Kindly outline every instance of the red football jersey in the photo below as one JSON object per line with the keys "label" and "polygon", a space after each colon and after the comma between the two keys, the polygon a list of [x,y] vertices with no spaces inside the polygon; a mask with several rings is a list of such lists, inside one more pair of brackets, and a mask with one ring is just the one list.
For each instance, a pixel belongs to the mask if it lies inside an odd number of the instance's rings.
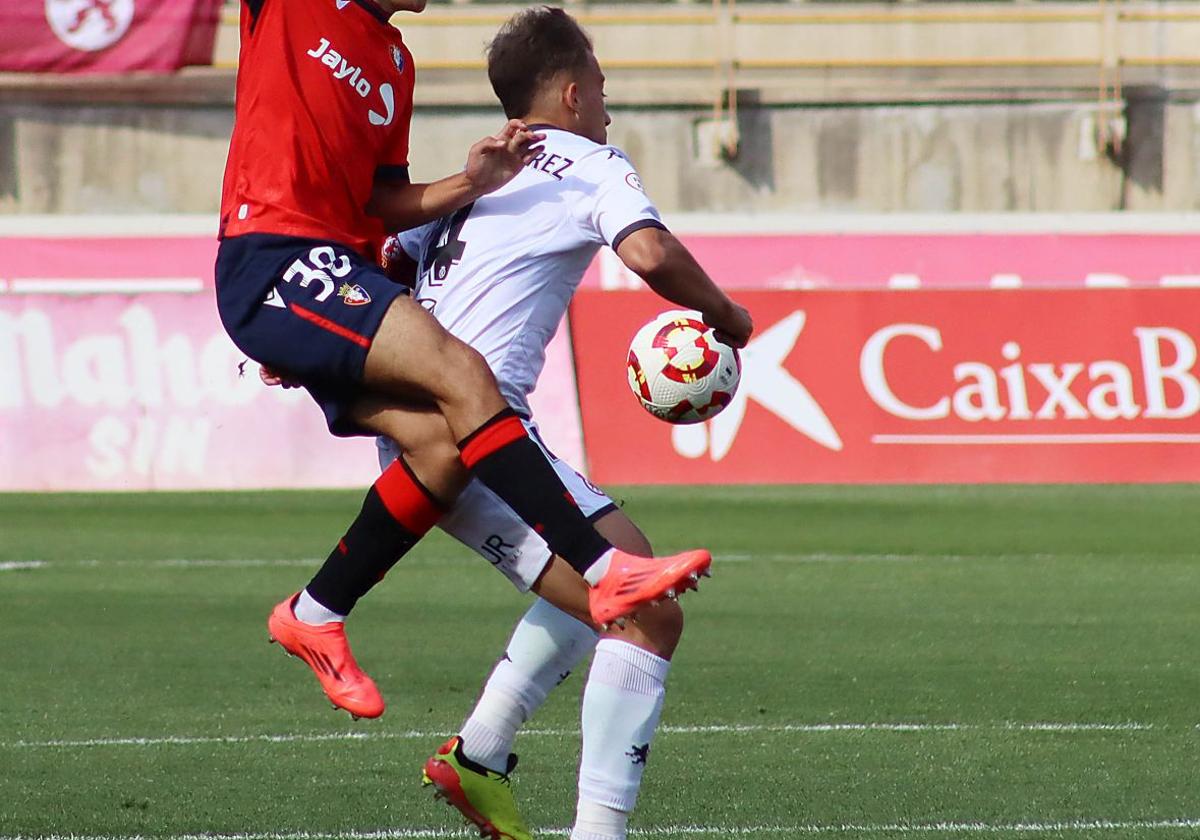
{"label": "red football jersey", "polygon": [[388,23],[388,14],[370,0],[243,0],[234,128],[224,179],[221,212],[221,235],[228,237],[251,233],[270,233],[336,241],[369,255],[372,245],[383,239],[382,223],[363,212],[376,178],[407,178],[408,149],[414,79],[413,61],[398,31]]}

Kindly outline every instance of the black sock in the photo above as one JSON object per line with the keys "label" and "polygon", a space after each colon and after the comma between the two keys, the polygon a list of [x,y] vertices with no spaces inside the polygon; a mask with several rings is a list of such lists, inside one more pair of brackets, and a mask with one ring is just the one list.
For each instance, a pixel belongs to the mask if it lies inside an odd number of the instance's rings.
{"label": "black sock", "polygon": [[443,512],[401,459],[393,463],[369,490],[358,516],[306,588],[311,597],[326,608],[342,615],[349,615],[358,600],[380,581],[397,561],[412,548],[440,517]]}
{"label": "black sock", "polygon": [[563,558],[581,574],[612,546],[600,536],[579,509],[540,449],[528,435],[518,416],[510,408],[494,417],[458,444],[463,462],[474,475],[499,496],[529,525],[544,538],[552,551]]}

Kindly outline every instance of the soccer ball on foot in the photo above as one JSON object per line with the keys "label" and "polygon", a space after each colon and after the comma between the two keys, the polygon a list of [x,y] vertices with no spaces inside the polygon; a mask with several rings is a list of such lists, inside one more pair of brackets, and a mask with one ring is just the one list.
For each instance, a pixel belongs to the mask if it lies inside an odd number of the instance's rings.
{"label": "soccer ball on foot", "polygon": [[705,421],[715,416],[732,400],[740,379],[741,363],[737,350],[716,339],[712,329],[704,323],[697,312],[675,310],[661,313],[635,334],[628,353],[627,368],[629,386],[645,410],[662,420],[675,424],[691,424]]}

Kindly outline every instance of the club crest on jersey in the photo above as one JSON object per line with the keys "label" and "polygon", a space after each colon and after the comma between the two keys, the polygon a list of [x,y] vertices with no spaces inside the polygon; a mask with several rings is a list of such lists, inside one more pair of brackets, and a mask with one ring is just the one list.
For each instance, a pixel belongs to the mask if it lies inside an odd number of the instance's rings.
{"label": "club crest on jersey", "polygon": [[338,295],[342,300],[344,304],[351,306],[360,306],[368,304],[372,301],[368,292],[359,285],[352,285],[345,283],[338,289]]}
{"label": "club crest on jersey", "polygon": [[397,45],[391,45],[391,54],[392,60],[397,69],[397,71],[403,73],[405,65],[405,62],[403,53]]}
{"label": "club crest on jersey", "polygon": [[637,173],[631,172],[626,175],[625,180],[628,186],[641,192],[645,192],[643,183]]}

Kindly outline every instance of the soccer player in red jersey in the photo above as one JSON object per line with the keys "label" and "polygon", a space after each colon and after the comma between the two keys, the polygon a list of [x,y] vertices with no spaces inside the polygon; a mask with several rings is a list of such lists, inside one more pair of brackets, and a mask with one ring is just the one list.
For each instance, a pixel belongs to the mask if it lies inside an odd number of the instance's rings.
{"label": "soccer player in red jersey", "polygon": [[[407,177],[409,122],[412,110],[413,62],[390,18],[395,11],[421,11],[425,0],[243,0],[235,123],[222,196],[220,244],[216,267],[217,305],[224,325],[237,346],[256,361],[305,387],[323,409],[332,434],[389,434],[386,407],[426,405],[442,414],[458,445],[464,466],[543,536],[550,548],[595,586],[589,604],[595,615],[622,616],[672,590],[681,591],[712,562],[703,549],[658,560],[618,552],[599,535],[571,500],[552,468],[505,401],[483,357],[447,332],[368,258],[387,230],[405,230],[451,212],[506,184],[537,151],[541,137],[516,120],[471,147],[463,172],[429,184],[412,184]],[[305,596],[307,609],[342,615],[441,517],[445,507],[401,458],[385,471],[368,492],[358,516],[308,586],[276,607],[269,621],[272,637],[311,666],[331,701],[359,717],[381,715],[385,705],[373,681],[357,667],[340,621],[317,625],[295,619],[295,604]]]}

